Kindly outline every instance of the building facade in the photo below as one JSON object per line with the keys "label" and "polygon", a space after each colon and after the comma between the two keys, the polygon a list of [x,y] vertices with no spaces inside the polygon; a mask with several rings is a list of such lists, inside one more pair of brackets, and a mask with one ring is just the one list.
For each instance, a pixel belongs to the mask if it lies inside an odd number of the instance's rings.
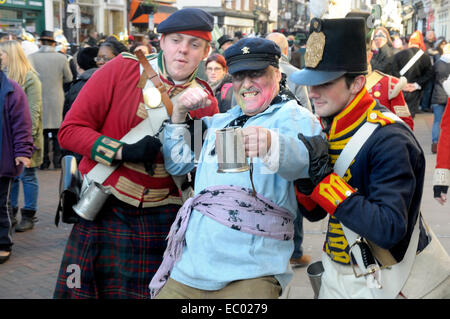
{"label": "building facade", "polygon": [[[45,28],[48,30],[62,29],[69,33],[68,38],[72,38],[73,42],[81,42],[88,36],[90,31],[96,31],[100,34],[111,35],[126,31],[127,23],[127,0],[69,0],[69,4],[63,0],[45,0]],[[70,17],[70,13],[66,12],[69,5],[73,5],[76,9],[73,21]],[[70,20],[68,24],[67,20]]]}
{"label": "building facade", "polygon": [[218,27],[221,34],[226,34],[233,37],[236,31],[246,35],[255,34],[265,34],[272,31],[276,24],[276,9],[274,14],[273,10],[277,7],[276,0],[196,0],[195,2],[191,0],[178,0],[177,5],[179,9],[187,7],[197,7],[203,9],[214,15],[215,23]]}
{"label": "building facade", "polygon": [[45,28],[44,7],[44,0],[0,0],[0,31],[7,33],[20,34],[23,29],[32,33],[40,33]]}

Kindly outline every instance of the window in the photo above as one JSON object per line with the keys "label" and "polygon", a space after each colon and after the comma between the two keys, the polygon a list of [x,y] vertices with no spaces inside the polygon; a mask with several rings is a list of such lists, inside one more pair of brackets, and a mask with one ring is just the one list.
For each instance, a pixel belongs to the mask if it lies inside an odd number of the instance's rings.
{"label": "window", "polygon": [[250,10],[249,1],[250,0],[244,0],[244,9],[245,11],[249,11]]}

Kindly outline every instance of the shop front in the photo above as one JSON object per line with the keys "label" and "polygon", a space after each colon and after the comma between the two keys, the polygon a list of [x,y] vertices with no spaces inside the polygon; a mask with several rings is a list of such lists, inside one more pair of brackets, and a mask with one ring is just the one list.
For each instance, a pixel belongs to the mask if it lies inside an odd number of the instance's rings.
{"label": "shop front", "polygon": [[4,32],[16,34],[21,34],[23,29],[31,33],[35,33],[39,34],[44,29],[45,25],[44,4],[44,0],[0,0],[0,32]]}

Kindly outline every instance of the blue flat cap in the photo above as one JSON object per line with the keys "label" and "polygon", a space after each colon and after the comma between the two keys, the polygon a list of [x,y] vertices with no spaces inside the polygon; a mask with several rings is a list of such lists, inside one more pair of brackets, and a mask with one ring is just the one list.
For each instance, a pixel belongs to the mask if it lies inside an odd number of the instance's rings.
{"label": "blue flat cap", "polygon": [[212,32],[214,24],[214,20],[213,16],[209,13],[201,9],[195,8],[186,8],[175,12],[172,14],[158,25],[157,30],[158,33],[167,34],[182,31],[194,30],[201,31],[207,31]]}
{"label": "blue flat cap", "polygon": [[242,71],[249,70],[257,70],[264,69],[271,65],[278,68],[279,66],[279,59],[281,56],[281,51],[278,45],[272,41],[262,38],[255,38],[244,38],[228,48],[224,53],[228,68],[228,72],[231,74]]}

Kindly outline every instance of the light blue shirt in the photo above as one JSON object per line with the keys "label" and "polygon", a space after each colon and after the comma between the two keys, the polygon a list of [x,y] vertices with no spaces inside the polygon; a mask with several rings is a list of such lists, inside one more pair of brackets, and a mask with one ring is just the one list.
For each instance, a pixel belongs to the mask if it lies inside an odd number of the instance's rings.
{"label": "light blue shirt", "polygon": [[[193,209],[186,232],[186,244],[181,258],[173,268],[171,278],[186,285],[203,290],[219,290],[232,281],[274,275],[284,289],[292,277],[289,260],[293,251],[293,241],[283,241],[242,232],[225,226]],[[298,132],[308,136],[318,135],[322,132],[319,122],[311,112],[300,106],[294,100],[289,102],[272,105],[262,113],[250,117],[244,126],[261,126],[277,133],[279,148],[279,159],[277,172],[270,171],[259,158],[253,158],[254,171],[253,178],[256,191],[287,210],[295,217],[297,210],[297,205],[293,181],[299,178],[308,178],[309,160],[308,151],[298,137]],[[195,194],[210,186],[219,185],[229,185],[242,186],[252,190],[249,171],[238,173],[218,173],[217,152],[211,152],[215,145],[215,131],[224,127],[243,113],[238,105],[226,112],[202,119],[208,128],[198,162],[195,181]],[[194,170],[194,154],[185,142],[183,135],[186,131],[186,125],[170,124],[165,127],[163,149],[166,170],[172,175],[182,175]]]}

